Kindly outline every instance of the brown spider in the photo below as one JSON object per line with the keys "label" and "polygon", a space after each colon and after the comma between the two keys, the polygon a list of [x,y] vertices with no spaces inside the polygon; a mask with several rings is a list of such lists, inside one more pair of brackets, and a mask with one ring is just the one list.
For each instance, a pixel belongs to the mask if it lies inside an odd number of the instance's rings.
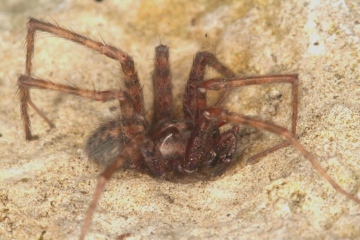
{"label": "brown spider", "polygon": [[[110,45],[92,40],[76,33],[45,22],[33,19],[28,22],[26,65],[25,75],[21,75],[18,81],[21,106],[21,111],[27,141],[34,139],[30,129],[30,122],[28,111],[28,104],[52,127],[52,123],[35,105],[30,98],[29,88],[33,88],[53,90],[76,95],[99,101],[119,100],[121,116],[102,125],[91,135],[86,144],[86,152],[91,159],[107,165],[106,169],[100,174],[93,198],[86,215],[85,222],[81,231],[80,239],[84,239],[100,196],[106,183],[115,171],[121,167],[126,167],[145,170],[154,176],[161,177],[174,173],[181,174],[189,174],[206,167],[213,167],[213,175],[220,175],[229,167],[236,152],[238,125],[247,125],[255,128],[269,131],[286,138],[286,141],[251,158],[256,159],[264,155],[291,144],[301,152],[312,164],[315,168],[337,191],[360,204],[360,200],[343,190],[321,167],[310,153],[304,149],[295,137],[298,105],[298,75],[279,75],[241,78],[235,76],[233,72],[222,64],[213,54],[206,52],[198,52],[195,57],[185,89],[183,102],[184,120],[173,120],[172,108],[173,109],[168,47],[161,45],[155,48],[155,69],[153,74],[154,92],[154,117],[150,124],[146,120],[145,115],[143,95],[132,58],[124,52]],[[51,33],[57,36],[83,45],[120,62],[124,75],[125,90],[94,91],[71,87],[32,77],[31,72],[31,62],[34,50],[34,37],[37,30]],[[225,98],[229,89],[242,86],[270,83],[292,83],[293,104],[292,125],[291,131],[271,123],[224,110],[218,106]],[[207,90],[224,90],[217,103],[213,106],[207,106],[206,96]],[[215,78],[204,81],[205,67],[212,67],[225,78]],[[233,124],[232,129],[220,133],[219,128],[226,124]]]}

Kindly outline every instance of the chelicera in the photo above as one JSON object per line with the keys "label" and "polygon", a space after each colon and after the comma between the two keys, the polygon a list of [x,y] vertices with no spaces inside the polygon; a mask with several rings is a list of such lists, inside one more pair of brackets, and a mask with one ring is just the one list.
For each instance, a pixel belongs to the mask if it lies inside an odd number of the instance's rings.
{"label": "chelicera", "polygon": [[[28,24],[26,64],[25,74],[20,76],[18,82],[22,117],[27,141],[35,138],[31,132],[28,105],[34,110],[53,128],[53,123],[31,102],[29,89],[34,88],[52,90],[76,95],[98,101],[106,101],[117,100],[122,114],[117,119],[111,120],[100,126],[89,138],[86,145],[86,152],[91,159],[107,165],[104,171],[100,174],[94,196],[85,217],[85,222],[82,228],[80,239],[84,239],[89,226],[98,201],[106,183],[115,171],[121,167],[126,167],[146,171],[156,177],[166,177],[172,174],[192,174],[203,168],[210,168],[215,176],[223,173],[230,166],[236,152],[238,137],[238,125],[245,125],[272,132],[285,138],[284,142],[252,157],[256,159],[264,155],[291,144],[303,154],[319,172],[337,191],[360,204],[360,200],[343,190],[321,167],[310,153],[306,151],[295,137],[298,107],[298,75],[277,75],[239,78],[228,68],[221,63],[214,55],[208,52],[198,52],[195,57],[185,89],[183,101],[183,108],[184,118],[180,120],[173,119],[173,105],[169,59],[169,50],[167,46],[161,45],[155,48],[155,63],[153,75],[154,93],[154,117],[149,123],[145,116],[144,101],[141,86],[135,70],[133,59],[126,53],[110,45],[93,40],[52,24],[31,18]],[[31,73],[35,31],[43,31],[83,45],[119,62],[124,74],[124,89],[101,91],[89,90],[53,83],[49,81],[33,77]],[[292,85],[292,127],[291,131],[270,122],[227,111],[219,106],[225,99],[229,90],[237,87],[271,83],[287,83]],[[217,103],[212,106],[207,106],[207,90],[223,90]],[[204,80],[206,67],[210,67],[216,70],[223,77]],[[231,125],[230,130],[220,132],[220,126]]]}

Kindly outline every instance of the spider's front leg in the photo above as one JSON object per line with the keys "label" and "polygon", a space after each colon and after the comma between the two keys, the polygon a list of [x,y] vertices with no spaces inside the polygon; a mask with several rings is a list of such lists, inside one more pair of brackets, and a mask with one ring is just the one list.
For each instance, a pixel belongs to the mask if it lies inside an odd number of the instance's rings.
{"label": "spider's front leg", "polygon": [[[183,101],[183,106],[184,116],[185,120],[188,120],[194,122],[196,121],[206,107],[207,106],[206,99],[206,93],[202,93],[198,91],[198,87],[202,82],[204,78],[205,74],[205,67],[208,66],[213,68],[219,73],[226,78],[230,78],[235,77],[235,74],[228,68],[218,60],[214,54],[207,52],[198,52],[195,57],[192,67],[190,71],[189,78],[186,85],[185,90]],[[223,100],[226,96],[226,92],[225,91],[219,99],[219,102]]]}

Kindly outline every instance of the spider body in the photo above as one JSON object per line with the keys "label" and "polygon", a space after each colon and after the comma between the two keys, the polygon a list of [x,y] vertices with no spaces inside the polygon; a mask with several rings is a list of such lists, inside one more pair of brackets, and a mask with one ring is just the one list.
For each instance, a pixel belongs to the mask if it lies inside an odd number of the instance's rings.
{"label": "spider body", "polygon": [[[213,175],[218,175],[224,172],[229,165],[236,152],[237,137],[236,135],[237,127],[221,134],[219,128],[221,124],[214,121],[206,119],[200,113],[197,124],[193,118],[186,120],[176,120],[172,119],[172,110],[170,76],[170,72],[164,69],[164,64],[168,69],[168,47],[161,45],[156,48],[156,61],[154,77],[154,86],[157,90],[161,89],[162,98],[156,99],[154,104],[157,111],[154,115],[152,124],[147,124],[146,120],[134,112],[129,119],[119,117],[100,126],[89,138],[86,145],[86,151],[89,157],[99,163],[107,165],[110,163],[120,154],[122,147],[130,142],[132,137],[139,135],[144,135],[145,139],[141,145],[139,150],[140,154],[133,156],[124,163],[124,167],[139,169],[146,169],[151,174],[157,177],[164,177],[169,174],[176,173],[184,174],[196,172],[199,168],[216,166]],[[214,56],[209,53],[199,53],[199,57]],[[130,127],[132,131],[130,135],[129,131]],[[161,69],[157,69],[160,65]],[[194,106],[193,102],[189,102]]]}
{"label": "spider body", "polygon": [[[144,101],[140,83],[134,65],[133,59],[126,53],[108,44],[96,41],[49,23],[30,18],[28,25],[26,62],[25,73],[19,77],[18,82],[22,117],[27,141],[37,139],[31,134],[28,110],[29,106],[37,113],[52,127],[53,123],[36,106],[30,99],[30,89],[35,88],[62,92],[79,96],[98,101],[118,101],[122,115],[101,125],[89,138],[86,145],[86,152],[91,159],[106,165],[105,170],[100,174],[92,201],[88,209],[79,239],[84,239],[90,225],[95,209],[106,183],[115,171],[121,167],[128,167],[138,169],[145,169],[156,177],[164,177],[168,174],[175,173],[185,174],[194,173],[201,168],[214,167],[213,175],[220,175],[229,167],[236,152],[238,125],[246,125],[259,129],[269,131],[285,138],[286,141],[262,152],[252,157],[253,160],[278,149],[292,144],[337,191],[356,202],[360,203],[359,199],[346,192],[326,173],[309,152],[304,149],[295,136],[296,130],[298,99],[298,75],[276,75],[239,78],[212,54],[208,52],[198,52],[195,56],[185,88],[183,103],[184,119],[180,120],[173,119],[173,108],[171,86],[171,79],[168,48],[162,44],[155,49],[155,63],[153,75],[154,91],[154,115],[150,125],[145,116]],[[124,74],[124,90],[117,89],[104,91],[88,90],[64,85],[33,77],[31,73],[35,31],[44,31],[85,46],[119,62]],[[292,85],[292,124],[291,131],[270,122],[227,111],[218,105],[226,98],[228,90],[242,86],[263,84],[286,83]],[[208,105],[206,95],[207,90],[223,90],[218,102],[212,106]],[[204,79],[206,66],[216,70],[223,78]],[[230,123],[231,129],[221,133],[220,128]]]}

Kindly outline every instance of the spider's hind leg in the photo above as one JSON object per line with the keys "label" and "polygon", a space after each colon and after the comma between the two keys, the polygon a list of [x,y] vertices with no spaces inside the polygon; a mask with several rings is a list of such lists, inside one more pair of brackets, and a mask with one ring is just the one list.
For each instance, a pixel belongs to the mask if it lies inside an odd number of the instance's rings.
{"label": "spider's hind leg", "polygon": [[313,166],[326,181],[330,183],[335,190],[343,195],[359,204],[360,204],[360,199],[347,192],[331,178],[321,166],[315,159],[312,154],[305,149],[296,138],[294,134],[290,131],[283,127],[274,124],[270,122],[257,119],[236,113],[229,112],[225,110],[220,108],[213,107],[206,110],[203,115],[208,121],[215,121],[220,122],[224,124],[230,124],[245,125],[253,127],[259,129],[268,131],[287,139],[287,141],[297,149]]}
{"label": "spider's hind leg", "polygon": [[[296,129],[298,108],[298,75],[270,75],[268,76],[261,76],[240,78],[224,79],[216,78],[210,79],[206,81],[199,85],[199,91],[206,93],[207,90],[229,90],[233,88],[244,86],[265,84],[276,83],[290,83],[292,86],[292,106],[291,131],[294,135],[296,133]],[[250,157],[247,161],[249,164],[253,164],[259,161],[261,157],[278,150],[291,144],[288,140],[267,149],[261,152]]]}

